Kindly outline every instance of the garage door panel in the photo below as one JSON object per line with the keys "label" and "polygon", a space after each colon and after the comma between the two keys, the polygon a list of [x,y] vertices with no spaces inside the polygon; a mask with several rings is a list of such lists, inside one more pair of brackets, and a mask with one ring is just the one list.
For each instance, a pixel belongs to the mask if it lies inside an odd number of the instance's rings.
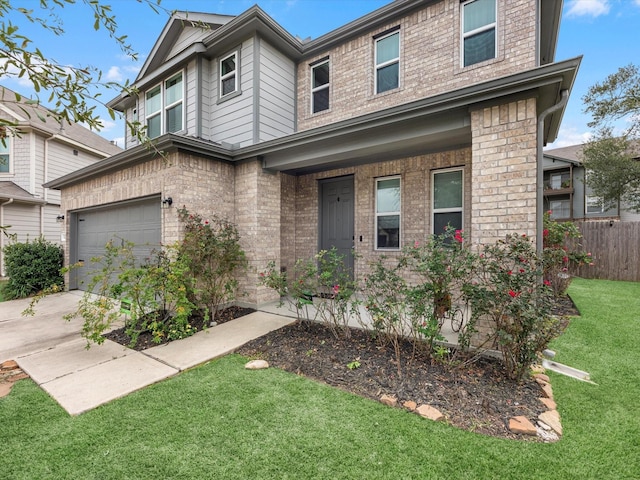
{"label": "garage door panel", "polygon": [[104,255],[106,243],[113,241],[117,246],[122,246],[128,241],[134,243],[134,255],[141,263],[148,260],[152,251],[160,246],[161,240],[161,219],[160,198],[155,198],[134,202],[129,202],[119,205],[114,205],[100,209],[81,212],[76,213],[77,229],[75,251],[76,255],[71,254],[74,260],[84,260],[84,267],[78,268],[74,286],[73,278],[71,288],[85,289],[90,280],[91,272],[96,266],[89,259]]}

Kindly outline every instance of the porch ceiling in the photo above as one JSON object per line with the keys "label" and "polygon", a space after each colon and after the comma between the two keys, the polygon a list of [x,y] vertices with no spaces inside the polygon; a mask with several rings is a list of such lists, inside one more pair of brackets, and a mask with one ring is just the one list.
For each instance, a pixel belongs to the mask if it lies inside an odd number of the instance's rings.
{"label": "porch ceiling", "polygon": [[455,109],[425,117],[409,118],[390,124],[382,122],[376,125],[363,125],[317,139],[311,143],[302,142],[287,149],[262,155],[264,169],[298,174],[338,167],[343,167],[421,154],[470,145],[471,140],[470,117],[468,107]]}

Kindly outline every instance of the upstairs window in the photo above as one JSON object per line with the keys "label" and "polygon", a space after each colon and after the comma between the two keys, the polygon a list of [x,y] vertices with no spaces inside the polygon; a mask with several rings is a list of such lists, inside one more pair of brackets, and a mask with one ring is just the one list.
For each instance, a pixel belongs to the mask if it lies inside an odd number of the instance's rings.
{"label": "upstairs window", "polygon": [[147,130],[147,136],[150,138],[155,138],[165,133],[170,133],[179,131],[183,129],[183,100],[184,96],[183,81],[183,76],[181,72],[146,92],[145,101],[145,115]]}
{"label": "upstairs window", "polygon": [[449,226],[457,230],[463,230],[463,169],[450,169],[433,173],[432,186],[433,234],[443,234],[446,227]]}
{"label": "upstairs window", "polygon": [[401,192],[400,177],[388,177],[376,180],[376,224],[375,228],[376,232],[376,249],[398,250],[400,247],[400,230],[401,208]]}
{"label": "upstairs window", "polygon": [[183,99],[182,74],[180,73],[165,82],[165,116],[166,132],[169,133],[176,132],[182,130],[183,108]]}
{"label": "upstairs window", "polygon": [[10,153],[10,149],[11,145],[10,141],[10,137],[6,135],[4,127],[0,127],[0,174],[5,173],[11,173]]}
{"label": "upstairs window", "polygon": [[375,92],[380,93],[400,87],[399,86],[400,47],[400,33],[396,31],[380,37],[375,40]]}
{"label": "upstairs window", "polygon": [[463,66],[468,66],[497,57],[496,46],[496,0],[471,0],[463,3],[461,8],[462,14],[462,24]]}
{"label": "upstairs window", "polygon": [[311,91],[312,113],[317,113],[329,109],[330,81],[330,69],[329,60],[326,60],[311,67]]}
{"label": "upstairs window", "polygon": [[237,51],[220,60],[220,96],[223,97],[237,91]]}

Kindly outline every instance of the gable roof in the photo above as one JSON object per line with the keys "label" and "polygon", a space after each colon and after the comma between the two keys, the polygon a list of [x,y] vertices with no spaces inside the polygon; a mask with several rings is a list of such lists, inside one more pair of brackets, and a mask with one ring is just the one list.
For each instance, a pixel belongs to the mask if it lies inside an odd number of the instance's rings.
{"label": "gable roof", "polygon": [[91,130],[77,123],[66,123],[60,124],[54,117],[52,111],[38,104],[3,86],[0,86],[0,117],[16,123],[19,129],[33,129],[54,136],[60,140],[74,145],[77,149],[84,150],[103,157],[120,153],[122,149]]}
{"label": "gable roof", "polygon": [[46,202],[41,198],[36,197],[25,190],[16,184],[10,181],[0,181],[0,200],[11,199],[16,202],[23,203],[45,204]]}

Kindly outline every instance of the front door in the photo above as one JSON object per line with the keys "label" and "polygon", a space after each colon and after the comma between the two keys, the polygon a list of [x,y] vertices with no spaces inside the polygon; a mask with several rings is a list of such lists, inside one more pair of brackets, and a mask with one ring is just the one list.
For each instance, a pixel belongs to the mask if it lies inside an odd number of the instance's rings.
{"label": "front door", "polygon": [[320,250],[329,250],[335,247],[338,253],[344,257],[346,269],[353,274],[354,260],[352,251],[354,244],[354,185],[353,176],[324,180],[320,183],[320,189],[320,246]]}

